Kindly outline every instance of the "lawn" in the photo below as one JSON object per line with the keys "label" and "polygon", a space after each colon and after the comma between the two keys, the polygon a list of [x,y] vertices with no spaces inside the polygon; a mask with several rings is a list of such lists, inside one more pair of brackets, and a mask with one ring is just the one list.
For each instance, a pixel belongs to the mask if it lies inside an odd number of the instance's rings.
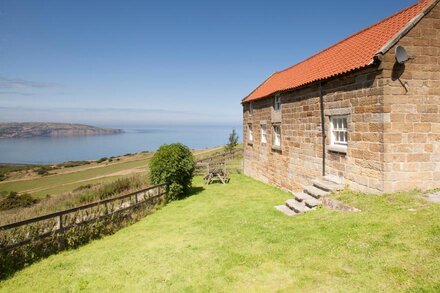
{"label": "lawn", "polygon": [[234,175],[228,185],[216,185],[204,186],[200,178],[195,178],[195,194],[187,199],[171,203],[137,223],[119,231],[115,234],[93,242],[78,249],[61,253],[40,261],[17,273],[11,278],[0,283],[0,292],[44,292],[101,291],[138,292],[143,291],[202,292],[212,291],[219,292],[276,292],[363,292],[440,291],[440,205],[425,202],[418,192],[412,192],[381,196],[370,196],[347,192],[336,195],[337,199],[363,210],[354,214],[322,209],[289,219],[272,207],[281,203],[291,195],[241,175]]}

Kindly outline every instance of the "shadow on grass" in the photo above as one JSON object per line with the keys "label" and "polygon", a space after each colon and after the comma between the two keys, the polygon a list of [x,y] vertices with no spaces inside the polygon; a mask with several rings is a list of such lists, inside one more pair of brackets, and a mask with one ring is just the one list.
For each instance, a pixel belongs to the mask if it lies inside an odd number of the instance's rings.
{"label": "shadow on grass", "polygon": [[195,186],[197,187],[192,187],[191,191],[184,197],[182,199],[192,196],[196,195],[204,191],[205,189],[204,187],[200,186]]}

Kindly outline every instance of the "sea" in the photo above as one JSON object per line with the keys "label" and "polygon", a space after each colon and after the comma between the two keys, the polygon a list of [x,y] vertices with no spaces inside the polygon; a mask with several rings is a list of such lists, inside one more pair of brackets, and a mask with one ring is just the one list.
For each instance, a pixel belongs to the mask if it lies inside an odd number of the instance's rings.
{"label": "sea", "polygon": [[0,139],[0,163],[21,164],[46,164],[70,161],[95,160],[104,157],[118,156],[130,153],[135,153],[145,151],[154,151],[164,144],[176,143],[177,142],[182,143],[192,149],[205,149],[223,145],[227,143],[229,135],[233,129],[235,129],[241,142],[242,130],[242,125],[218,126],[199,125],[197,126],[159,126],[113,127],[123,129],[125,133],[110,135],[84,136],[64,137],[40,137],[5,139]]}

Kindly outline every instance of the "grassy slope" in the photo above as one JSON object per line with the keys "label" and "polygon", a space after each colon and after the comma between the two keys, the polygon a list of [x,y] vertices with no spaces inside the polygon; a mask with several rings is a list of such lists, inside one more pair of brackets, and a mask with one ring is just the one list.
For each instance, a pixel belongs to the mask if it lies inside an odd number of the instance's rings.
{"label": "grassy slope", "polygon": [[[111,175],[118,172],[129,171],[136,168],[144,169],[147,173],[149,159],[151,158],[152,154],[148,154],[143,156],[137,155],[132,158],[124,158],[125,161],[108,163],[102,163],[98,165],[88,165],[72,168],[56,170],[59,174],[49,176],[32,178],[25,180],[6,182],[0,182],[0,191],[30,192],[37,197],[43,197],[47,194],[53,195],[71,191],[80,186],[88,184],[101,183],[109,182],[127,175]],[[223,151],[223,147],[213,148],[214,149],[198,150],[194,151],[196,158],[205,157]],[[97,178],[95,177],[107,176],[109,177]]]}
{"label": "grassy slope", "polygon": [[229,185],[217,185],[203,186],[200,178],[196,179],[198,193],[190,198],[170,204],[145,219],[110,236],[73,251],[64,252],[48,258],[25,269],[9,279],[0,283],[0,292],[99,291],[123,291],[128,292],[151,291],[197,292],[216,291],[230,292],[241,291],[318,291],[333,292],[362,291],[366,292],[385,291],[393,292],[415,289],[440,290],[440,206],[424,202],[417,193],[405,193],[378,197],[346,193],[337,197],[363,210],[358,213],[343,213],[323,209],[290,219],[277,211],[272,207],[283,202],[289,194],[241,175],[235,175]]}
{"label": "grassy slope", "polygon": [[[148,162],[147,158],[141,160],[136,160],[119,163],[114,163],[97,167],[84,169],[76,172],[69,173],[36,178],[28,180],[9,182],[0,183],[0,190],[13,191],[21,191],[30,190],[43,187],[50,188],[58,187],[57,192],[69,191],[72,189],[69,185],[64,188],[58,188],[62,185],[84,180],[80,185],[84,185],[91,182],[87,181],[95,181],[94,177],[107,175],[128,169],[141,167],[145,167],[147,170]],[[35,192],[35,195],[44,195],[51,192],[51,189],[47,190],[44,190],[40,192]]]}

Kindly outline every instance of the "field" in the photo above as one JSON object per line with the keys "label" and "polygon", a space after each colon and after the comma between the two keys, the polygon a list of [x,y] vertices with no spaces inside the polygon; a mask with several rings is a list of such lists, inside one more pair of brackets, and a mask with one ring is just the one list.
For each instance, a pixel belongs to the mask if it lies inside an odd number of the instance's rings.
{"label": "field", "polygon": [[[14,174],[15,178],[11,180],[0,182],[0,191],[14,191],[23,193],[25,192],[37,197],[44,197],[48,194],[53,195],[71,191],[80,186],[91,184],[104,183],[112,181],[118,178],[139,174],[147,176],[149,158],[150,159],[154,153],[140,153],[127,156],[123,156],[116,158],[111,162],[107,161],[101,163],[91,162],[90,164],[71,168],[64,168],[51,171],[49,176],[38,176],[34,174],[24,173]],[[195,158],[204,157],[223,150],[223,147],[194,151]]]}
{"label": "field", "polygon": [[194,195],[185,199],[171,203],[137,223],[121,230],[115,234],[93,242],[78,249],[64,252],[47,258],[24,269],[7,280],[0,282],[0,292],[103,292],[157,292],[324,292],[400,292],[405,291],[440,292],[440,205],[426,202],[418,191],[380,196],[363,195],[346,191],[334,197],[352,206],[359,208],[362,212],[348,213],[320,209],[300,216],[289,218],[275,210],[274,206],[280,204],[292,195],[242,175],[233,175],[229,185],[216,184],[205,186],[200,177],[195,178]]}

